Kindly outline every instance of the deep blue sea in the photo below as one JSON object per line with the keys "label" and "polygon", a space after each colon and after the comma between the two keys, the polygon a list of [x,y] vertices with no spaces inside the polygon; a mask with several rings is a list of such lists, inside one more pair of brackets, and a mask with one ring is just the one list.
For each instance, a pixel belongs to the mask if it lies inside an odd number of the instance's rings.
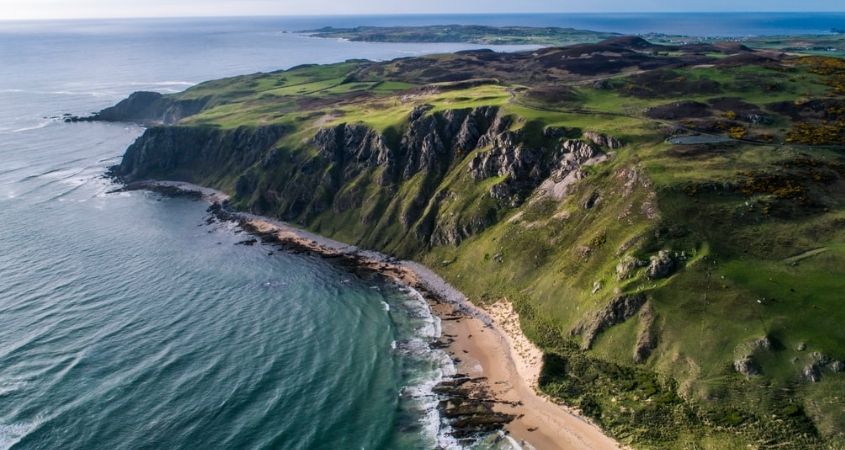
{"label": "deep blue sea", "polygon": [[200,81],[232,75],[355,58],[384,59],[474,47],[466,45],[369,44],[316,39],[288,32],[312,28],[371,24],[478,23],[497,25],[553,25],[632,33],[651,32],[733,35],[800,33],[822,33],[845,26],[842,15],[651,15],[542,15],[196,19],[39,22],[0,22],[0,449],[264,449],[427,449],[450,443],[443,436],[429,388],[450,367],[444,354],[429,349],[427,342],[438,333],[438,322],[414,293],[378,280],[357,278],[317,258],[234,244],[244,238],[229,224],[205,224],[205,204],[141,192],[109,194],[116,186],[101,176],[143,130],[131,124],[65,123],[56,118],[64,113],[85,114],[109,106],[135,90],[180,91]]}

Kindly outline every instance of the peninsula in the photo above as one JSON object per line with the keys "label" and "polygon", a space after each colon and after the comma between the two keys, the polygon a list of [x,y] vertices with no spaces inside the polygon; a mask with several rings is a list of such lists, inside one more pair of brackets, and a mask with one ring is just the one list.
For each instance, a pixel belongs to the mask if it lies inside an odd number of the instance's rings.
{"label": "peninsula", "polygon": [[228,208],[279,220],[335,240],[423,264],[467,296],[471,302],[504,319],[496,325],[512,340],[511,352],[536,345],[539,392],[582,413],[620,443],[637,448],[821,448],[845,445],[845,191],[845,60],[776,48],[754,49],[737,41],[662,45],[638,37],[615,36],[596,42],[511,53],[479,50],[378,62],[355,60],[209,81],[174,95],[140,92],[86,120],[133,121],[149,126],[112,172],[123,181],[175,180],[213,188],[229,195]]}

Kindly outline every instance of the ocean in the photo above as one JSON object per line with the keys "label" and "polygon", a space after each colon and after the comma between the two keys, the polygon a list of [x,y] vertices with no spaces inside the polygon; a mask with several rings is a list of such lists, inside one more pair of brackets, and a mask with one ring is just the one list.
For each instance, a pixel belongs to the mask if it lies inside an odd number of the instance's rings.
{"label": "ocean", "polygon": [[384,59],[473,48],[462,44],[376,44],[323,40],[289,32],[326,26],[462,23],[565,26],[627,33],[679,31],[724,35],[819,33],[843,27],[843,14],[787,15],[616,15],[420,16],[122,20],[46,22],[0,22],[0,404],[0,449],[195,448],[282,449],[424,449],[451,444],[442,432],[431,387],[450,366],[445,354],[426,345],[439,331],[438,321],[415,293],[381,280],[356,277],[318,258],[276,251],[272,247],[234,245],[245,238],[232,224],[206,223],[205,204],[143,192],[109,193],[117,187],[102,174],[144,130],[131,124],[63,123],[61,114],[84,115],[113,104],[135,90],[177,92],[203,80],[312,63],[330,63],[352,58]]}

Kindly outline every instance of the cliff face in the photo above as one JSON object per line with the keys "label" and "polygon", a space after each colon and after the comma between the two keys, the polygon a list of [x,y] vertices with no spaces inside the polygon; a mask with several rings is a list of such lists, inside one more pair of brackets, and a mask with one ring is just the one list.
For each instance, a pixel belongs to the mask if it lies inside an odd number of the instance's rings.
{"label": "cliff face", "polygon": [[133,181],[150,178],[166,177],[189,181],[200,181],[206,176],[223,177],[228,170],[240,171],[253,165],[268,151],[285,132],[285,128],[278,126],[253,128],[249,127],[242,127],[231,130],[224,130],[202,127],[166,127],[151,127],[128,148],[120,165],[112,167],[112,173],[127,181]]}
{"label": "cliff face", "polygon": [[496,223],[506,210],[519,206],[545,180],[565,167],[569,173],[577,170],[587,158],[579,156],[589,148],[589,157],[600,152],[591,143],[562,139],[552,132],[529,138],[527,130],[510,131],[513,119],[492,106],[431,112],[429,106],[414,108],[402,130],[383,133],[361,124],[342,124],[321,129],[301,148],[291,148],[279,142],[286,130],[278,126],[223,130],[215,128],[179,126],[150,128],[128,149],[121,164],[112,172],[128,181],[150,178],[185,180],[233,190],[236,203],[250,210],[320,229],[330,234],[337,231],[340,219],[354,233],[358,242],[384,250],[408,254],[433,245],[454,245]]}
{"label": "cliff face", "polygon": [[78,120],[117,122],[134,122],[149,126],[174,124],[183,118],[199,113],[208,104],[208,98],[185,100],[179,100],[154,92],[139,91],[134,93],[114,106],[104,109],[92,116]]}

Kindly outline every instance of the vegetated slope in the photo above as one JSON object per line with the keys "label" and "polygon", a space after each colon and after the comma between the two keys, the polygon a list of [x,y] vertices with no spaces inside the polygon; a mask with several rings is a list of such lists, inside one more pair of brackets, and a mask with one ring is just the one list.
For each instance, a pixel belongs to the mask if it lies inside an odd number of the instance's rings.
{"label": "vegetated slope", "polygon": [[[740,46],[660,47],[637,38],[620,38],[600,43],[511,54],[476,51],[376,63],[357,61],[205,82],[181,94],[154,99],[160,106],[140,119],[172,124],[148,129],[113,171],[126,179],[174,178],[220,188],[233,194],[235,206],[290,221],[322,234],[426,263],[476,301],[510,300],[520,310],[523,329],[547,354],[540,388],[590,415],[619,440],[639,447],[808,448],[842,445],[845,440],[845,373],[845,206],[845,100],[842,89],[845,65],[840,59],[753,52]],[[203,110],[177,119],[173,105],[200,104]]]}
{"label": "vegetated slope", "polygon": [[599,41],[617,35],[616,33],[598,32],[556,27],[496,27],[476,25],[434,25],[432,26],[406,26],[390,27],[362,26],[350,28],[342,28],[326,27],[305,32],[317,37],[346,39],[354,41],[381,42],[462,42],[497,45],[512,44],[557,45]]}

